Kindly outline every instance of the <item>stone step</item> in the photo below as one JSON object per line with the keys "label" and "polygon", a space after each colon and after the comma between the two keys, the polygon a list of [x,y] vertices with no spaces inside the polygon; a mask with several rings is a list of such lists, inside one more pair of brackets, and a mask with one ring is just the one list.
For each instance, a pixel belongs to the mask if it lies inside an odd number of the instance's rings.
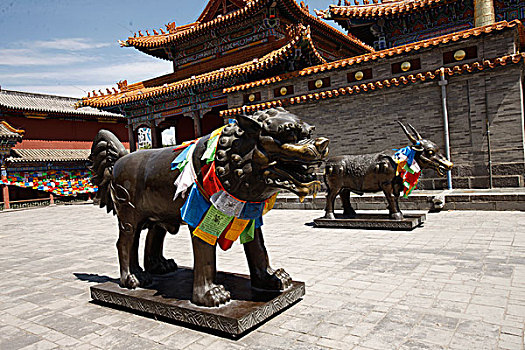
{"label": "stone step", "polygon": [[[492,210],[499,211],[512,210],[525,211],[525,189],[521,188],[505,189],[482,190],[473,189],[439,190],[428,190],[415,191],[407,198],[400,198],[399,202],[401,210]],[[325,206],[325,193],[320,193],[315,199],[311,196],[306,197],[302,204],[298,197],[290,193],[283,193],[278,196],[274,209],[300,209],[323,210]],[[355,210],[386,210],[387,206],[386,200],[383,194],[378,192],[361,196],[353,194],[351,196],[351,201],[352,205]],[[342,205],[338,196],[335,206],[336,210],[342,210]]]}

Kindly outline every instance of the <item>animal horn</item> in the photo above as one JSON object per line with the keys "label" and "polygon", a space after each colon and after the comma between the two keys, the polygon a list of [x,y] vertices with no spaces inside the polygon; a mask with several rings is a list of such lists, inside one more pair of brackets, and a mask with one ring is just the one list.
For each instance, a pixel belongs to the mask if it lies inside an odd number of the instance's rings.
{"label": "animal horn", "polygon": [[411,135],[404,125],[399,121],[397,121],[402,128],[405,133],[409,139],[413,144],[415,144],[419,141],[415,139],[413,135]]}
{"label": "animal horn", "polygon": [[422,138],[418,131],[409,123],[408,124],[409,128],[410,128],[415,135],[416,135],[418,140],[421,140]]}

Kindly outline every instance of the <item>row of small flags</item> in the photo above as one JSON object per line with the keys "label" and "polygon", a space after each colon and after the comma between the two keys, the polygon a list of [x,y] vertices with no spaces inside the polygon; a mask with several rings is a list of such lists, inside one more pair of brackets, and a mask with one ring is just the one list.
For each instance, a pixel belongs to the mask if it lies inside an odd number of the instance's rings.
{"label": "row of small flags", "polygon": [[73,196],[79,194],[92,193],[97,192],[98,188],[91,183],[91,172],[83,170],[52,170],[45,172],[9,172],[6,179],[0,180],[1,184],[15,186],[23,188],[28,188],[48,192],[60,196]]}

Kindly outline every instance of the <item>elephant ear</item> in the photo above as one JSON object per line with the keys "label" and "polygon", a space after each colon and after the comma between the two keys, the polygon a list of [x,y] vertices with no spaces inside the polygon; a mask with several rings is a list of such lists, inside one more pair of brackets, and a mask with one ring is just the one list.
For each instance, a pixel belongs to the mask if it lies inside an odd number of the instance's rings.
{"label": "elephant ear", "polygon": [[239,127],[249,135],[254,136],[258,136],[262,129],[262,125],[256,120],[244,114],[242,115],[238,115],[235,119],[237,120]]}

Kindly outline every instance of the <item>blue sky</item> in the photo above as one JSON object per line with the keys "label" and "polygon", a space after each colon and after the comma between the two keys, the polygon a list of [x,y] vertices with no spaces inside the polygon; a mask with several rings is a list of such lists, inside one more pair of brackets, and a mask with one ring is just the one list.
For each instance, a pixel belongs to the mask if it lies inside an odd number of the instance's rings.
{"label": "blue sky", "polygon": [[[195,21],[209,0],[161,0],[157,1],[135,0],[122,1],[104,0],[0,0],[0,27],[1,31],[0,52],[0,86],[5,89],[45,93],[77,97],[86,96],[87,91],[114,86],[117,81],[127,79],[129,83],[140,81],[170,72],[171,66],[169,62],[151,57],[132,48],[120,48],[117,40],[124,40],[139,30],[143,30],[162,27],[169,22],[175,21],[178,26]],[[306,2],[313,14],[313,9],[325,9],[335,0],[311,0]]]}

